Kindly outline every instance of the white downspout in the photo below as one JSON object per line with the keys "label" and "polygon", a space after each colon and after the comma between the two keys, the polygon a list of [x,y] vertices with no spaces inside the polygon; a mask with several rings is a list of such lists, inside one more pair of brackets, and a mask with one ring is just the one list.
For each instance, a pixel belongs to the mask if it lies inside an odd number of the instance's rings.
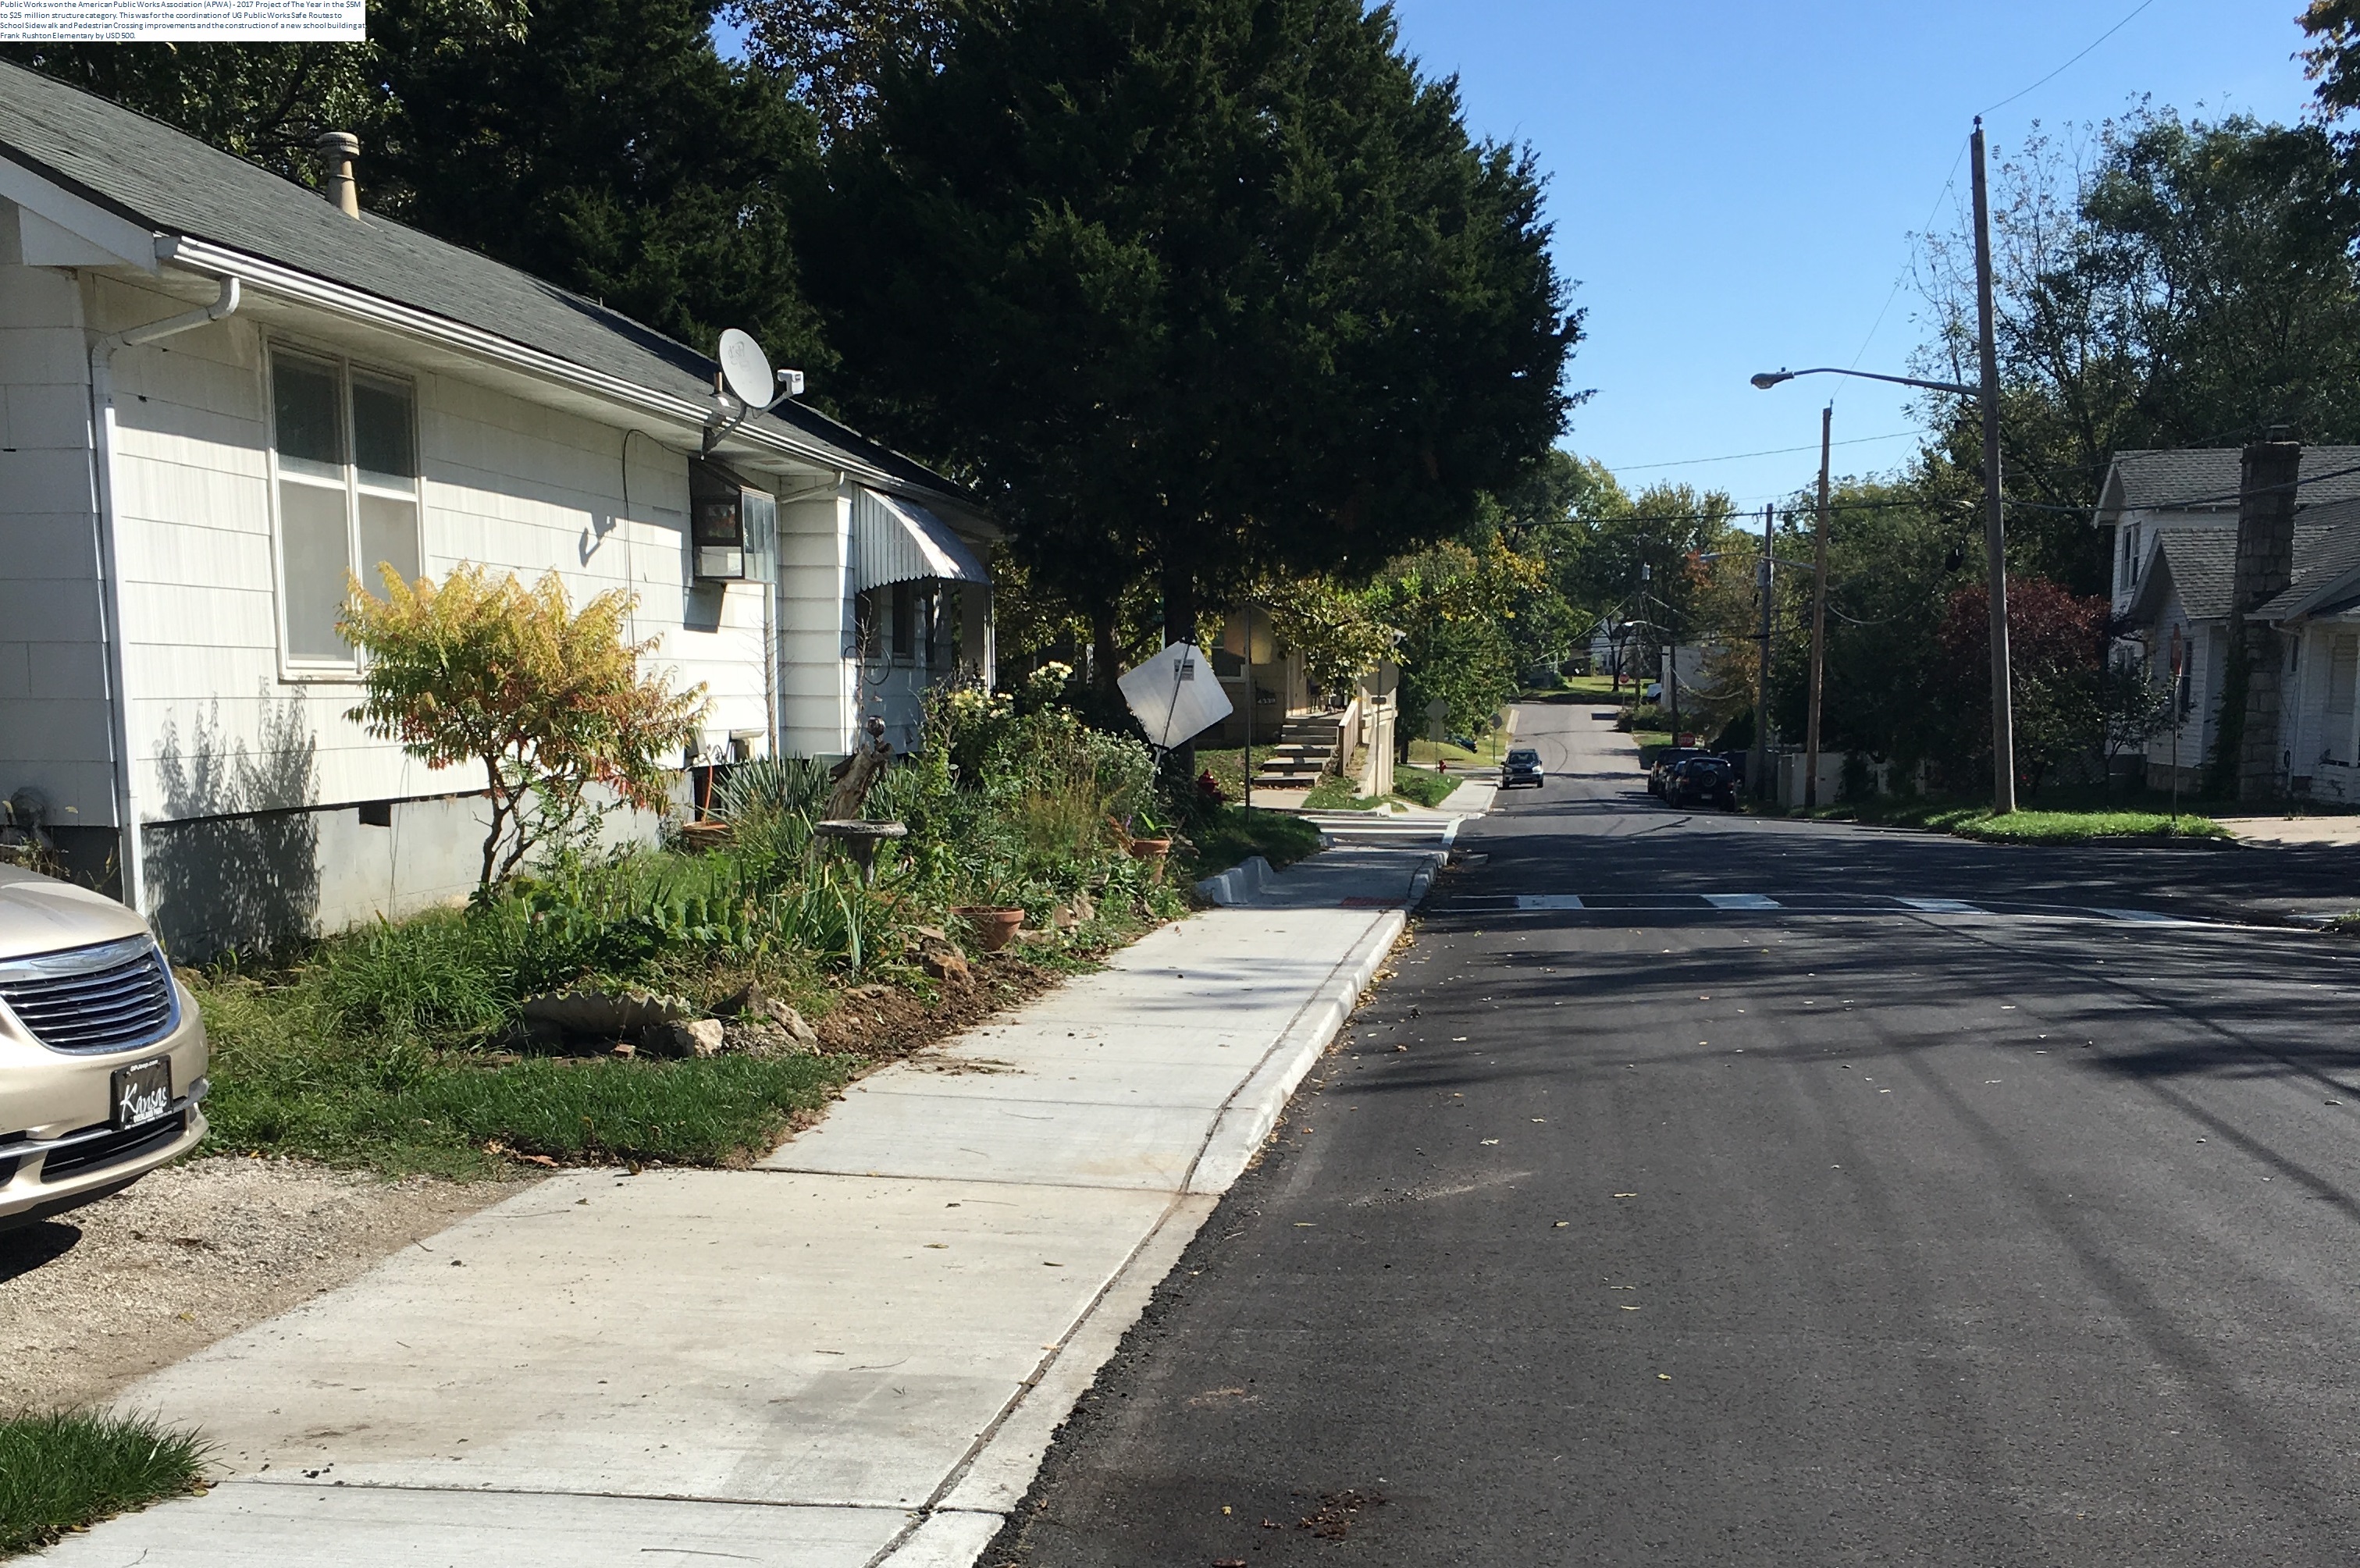
{"label": "white downspout", "polygon": [[119,841],[118,862],[123,902],[136,913],[146,914],[146,886],[135,768],[131,752],[129,699],[126,682],[126,634],[115,495],[115,414],[111,376],[112,357],[119,348],[148,343],[215,321],[235,312],[241,302],[240,282],[224,277],[213,304],[96,339],[90,349],[93,482],[98,528],[104,646]]}

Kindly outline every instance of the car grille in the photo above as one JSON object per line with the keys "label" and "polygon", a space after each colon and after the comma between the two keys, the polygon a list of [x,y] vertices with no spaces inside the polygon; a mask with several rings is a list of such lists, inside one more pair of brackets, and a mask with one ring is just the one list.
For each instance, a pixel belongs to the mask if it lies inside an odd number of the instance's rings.
{"label": "car grille", "polygon": [[46,1184],[115,1164],[127,1162],[170,1144],[185,1132],[187,1113],[183,1109],[152,1122],[52,1151],[44,1161],[38,1179]]}
{"label": "car grille", "polygon": [[177,1023],[178,1006],[173,985],[154,942],[145,937],[0,964],[0,997],[29,1032],[44,1045],[63,1051],[99,1053],[135,1049],[164,1038]]}

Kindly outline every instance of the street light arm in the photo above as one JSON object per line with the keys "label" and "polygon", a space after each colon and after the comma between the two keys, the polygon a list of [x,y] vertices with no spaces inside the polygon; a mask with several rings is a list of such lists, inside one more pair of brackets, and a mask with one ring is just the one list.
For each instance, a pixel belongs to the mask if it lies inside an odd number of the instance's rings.
{"label": "street light arm", "polygon": [[1961,384],[1860,371],[1837,367],[1813,367],[1802,370],[1756,374],[1751,379],[1755,388],[1766,390],[1783,382],[1801,376],[1830,374],[1875,380],[1971,397],[1979,397],[1979,388]]}

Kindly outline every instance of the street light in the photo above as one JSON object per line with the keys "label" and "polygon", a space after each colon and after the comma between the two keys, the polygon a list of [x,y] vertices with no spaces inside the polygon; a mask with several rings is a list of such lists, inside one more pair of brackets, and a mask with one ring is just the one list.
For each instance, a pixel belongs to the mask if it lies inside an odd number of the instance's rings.
{"label": "street light", "polygon": [[[1800,375],[1838,374],[1974,397],[1980,406],[1985,490],[1985,521],[1993,688],[1994,805],[1995,814],[2011,814],[2016,807],[2013,754],[2011,679],[2007,626],[2005,536],[1993,278],[1983,130],[1978,115],[1972,138],[1973,212],[1976,246],[1980,378],[1976,387],[1829,367],[1757,374],[1751,378],[1754,387],[1766,390]],[[1827,426],[1823,420],[1823,474],[1826,466]]]}
{"label": "street light", "polygon": [[1814,367],[1806,369],[1760,373],[1751,377],[1751,384],[1758,389],[1767,390],[1784,382],[1802,376],[1830,374],[1875,380],[1969,397],[1978,396],[1978,388],[1964,385],[1833,367]]}

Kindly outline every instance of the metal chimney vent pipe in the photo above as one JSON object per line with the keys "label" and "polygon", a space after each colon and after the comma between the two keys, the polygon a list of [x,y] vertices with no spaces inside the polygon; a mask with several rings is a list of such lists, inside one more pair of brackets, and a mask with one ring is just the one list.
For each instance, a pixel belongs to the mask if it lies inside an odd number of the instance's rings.
{"label": "metal chimney vent pipe", "polygon": [[332,131],[320,134],[314,144],[322,158],[324,198],[350,218],[360,216],[354,164],[360,151],[359,138],[351,132]]}

